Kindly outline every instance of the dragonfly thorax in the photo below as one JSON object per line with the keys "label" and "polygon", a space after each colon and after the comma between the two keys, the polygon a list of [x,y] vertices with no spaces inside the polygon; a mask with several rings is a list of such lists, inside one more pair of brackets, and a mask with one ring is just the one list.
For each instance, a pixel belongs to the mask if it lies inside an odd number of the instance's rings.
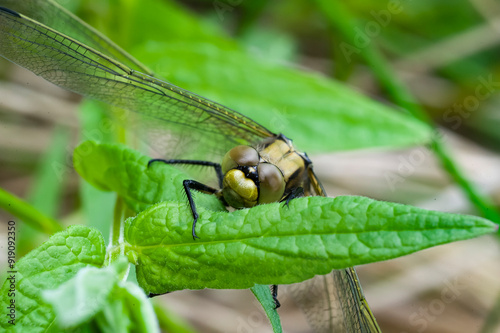
{"label": "dragonfly thorax", "polygon": [[263,161],[255,148],[248,146],[237,146],[229,151],[224,157],[221,167],[224,175],[222,193],[224,198],[229,205],[235,208],[249,208],[259,204],[275,202],[280,200],[283,196],[286,185],[282,171],[278,167],[273,164]]}

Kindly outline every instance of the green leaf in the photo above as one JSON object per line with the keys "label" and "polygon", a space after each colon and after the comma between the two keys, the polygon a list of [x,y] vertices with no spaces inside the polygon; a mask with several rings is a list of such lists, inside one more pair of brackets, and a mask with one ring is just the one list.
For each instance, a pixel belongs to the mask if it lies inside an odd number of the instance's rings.
{"label": "green leaf", "polygon": [[197,331],[186,321],[177,314],[171,311],[162,304],[161,306],[157,301],[154,306],[155,313],[158,319],[160,327],[163,332],[189,333],[196,333]]}
{"label": "green leaf", "polygon": [[[149,298],[145,294],[143,290],[134,283],[126,282],[120,284],[116,292],[122,295],[122,301],[127,314],[130,318],[133,325],[130,331],[140,333],[140,332],[151,333],[160,332],[158,323],[153,306]],[[117,332],[117,330],[113,330],[112,332]]]}
{"label": "green leaf", "polygon": [[128,261],[116,261],[113,265],[101,269],[94,267],[86,267],[82,269],[71,279],[62,284],[56,289],[42,291],[42,297],[44,301],[52,306],[56,314],[56,320],[61,328],[75,327],[87,321],[91,318],[104,307],[110,294],[119,280],[118,274],[123,271],[128,267]]}
{"label": "green leaf", "polygon": [[[116,191],[134,211],[139,212],[156,203],[168,200],[178,201],[186,203],[186,198],[182,183],[183,179],[192,179],[190,177],[175,167],[160,162],[154,163],[148,168],[149,158],[123,145],[113,144],[101,144],[91,141],[86,141],[78,146],[74,152],[74,164],[77,171],[84,179],[99,189],[106,191]],[[226,210],[216,196],[197,193],[196,198],[197,205],[217,210]]]}
{"label": "green leaf", "polygon": [[105,333],[123,332],[144,333],[159,333],[160,331],[157,319],[152,305],[150,299],[148,299],[143,290],[133,283],[119,281],[114,288],[107,299],[107,303],[102,308],[100,312],[94,318],[96,324],[99,328],[99,331]]}
{"label": "green leaf", "polygon": [[270,292],[270,287],[267,285],[256,285],[250,288],[252,292],[263,308],[270,321],[274,333],[278,333],[282,332],[282,329],[280,319],[276,309],[276,305]]}
{"label": "green leaf", "polygon": [[119,296],[123,295],[115,295],[119,297],[116,297],[113,295],[109,297],[109,302],[103,307],[102,311],[98,313],[94,319],[96,324],[99,328],[101,332],[105,333],[122,332],[129,332],[132,324],[124,304],[123,299]]}
{"label": "green leaf", "polygon": [[[5,310],[12,300],[15,299],[16,313],[15,327],[4,320],[0,322],[2,328],[15,332],[45,332],[53,323],[55,315],[50,306],[43,302],[41,296],[42,290],[53,289],[72,278],[80,269],[90,266],[101,266],[104,260],[105,252],[105,246],[101,234],[96,230],[83,226],[71,226],[66,230],[55,234],[46,242],[28,254],[17,262],[14,273],[10,272],[9,276],[15,279],[5,281],[0,291],[1,295],[0,306]],[[15,281],[15,298],[9,297],[10,281]]]}
{"label": "green leaf", "polygon": [[221,288],[248,288],[258,284],[288,284],[302,281],[317,275],[326,274],[333,270],[398,257],[429,247],[453,241],[470,238],[494,231],[496,227],[492,222],[478,217],[435,212],[404,205],[377,201],[365,197],[345,196],[336,198],[314,197],[298,198],[291,201],[288,207],[280,203],[261,205],[228,213],[199,209],[200,217],[196,228],[199,239],[193,240],[191,236],[191,212],[185,205],[172,202],[165,202],[152,207],[125,223],[124,237],[130,248],[129,256],[136,258],[137,278],[140,286],[148,293],[157,294],[184,289]]}
{"label": "green leaf", "polygon": [[[124,3],[111,0],[83,0],[78,5],[77,15],[106,35],[128,52],[134,53],[130,48],[143,42],[165,41],[171,38],[184,40],[188,42],[195,40],[230,48],[237,48],[237,43],[226,36],[220,27],[203,20],[185,10],[183,6],[171,1],[161,1],[135,0]],[[60,31],[66,32],[70,36],[104,53],[109,55],[95,39],[91,38],[80,29],[62,26],[58,21],[59,17],[55,15],[44,19],[43,23]],[[74,3],[63,2],[59,1],[65,8],[70,9],[74,12]],[[113,52],[111,55],[130,66],[127,60]],[[168,18],[168,24],[164,24],[165,14]],[[168,26],[166,33],[162,30]],[[100,15],[95,15],[96,11]]]}
{"label": "green leaf", "polygon": [[121,257],[110,266],[103,268],[88,267],[80,270],[76,276],[53,290],[47,290],[43,292],[43,299],[52,306],[55,312],[58,326],[63,329],[84,327],[86,323],[94,321],[94,325],[98,326],[101,332],[159,332],[158,323],[154,314],[153,306],[142,290],[135,284],[120,281],[120,277],[128,268],[128,263],[125,257]]}

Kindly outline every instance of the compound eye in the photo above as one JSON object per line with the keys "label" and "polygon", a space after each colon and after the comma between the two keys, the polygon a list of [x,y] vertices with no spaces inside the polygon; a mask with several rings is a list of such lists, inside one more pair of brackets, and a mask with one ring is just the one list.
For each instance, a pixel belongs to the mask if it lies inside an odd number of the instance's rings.
{"label": "compound eye", "polygon": [[242,171],[237,169],[231,169],[225,175],[223,181],[223,189],[222,191],[224,198],[229,205],[237,209],[242,208],[249,208],[255,206],[257,203],[258,193],[258,189],[254,181],[246,177]]}
{"label": "compound eye", "polygon": [[221,166],[223,174],[225,174],[230,170],[238,167],[239,166],[256,166],[259,162],[260,157],[257,151],[253,148],[249,146],[240,145],[233,148],[227,152],[223,159]]}
{"label": "compound eye", "polygon": [[282,173],[275,165],[267,163],[261,163],[258,167],[259,183],[259,198],[258,202],[259,204],[276,202],[280,200],[284,193],[285,187],[285,183],[284,178]]}

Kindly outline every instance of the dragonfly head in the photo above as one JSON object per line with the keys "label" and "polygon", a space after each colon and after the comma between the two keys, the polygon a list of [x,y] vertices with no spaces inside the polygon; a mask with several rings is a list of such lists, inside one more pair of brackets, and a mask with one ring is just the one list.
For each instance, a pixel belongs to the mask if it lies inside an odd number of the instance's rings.
{"label": "dragonfly head", "polygon": [[271,163],[261,162],[260,156],[256,149],[249,146],[237,146],[229,151],[224,157],[221,166],[224,174],[222,191],[224,198],[229,205],[235,208],[249,208],[259,204],[277,202],[282,198],[286,184],[282,173],[280,169]]}

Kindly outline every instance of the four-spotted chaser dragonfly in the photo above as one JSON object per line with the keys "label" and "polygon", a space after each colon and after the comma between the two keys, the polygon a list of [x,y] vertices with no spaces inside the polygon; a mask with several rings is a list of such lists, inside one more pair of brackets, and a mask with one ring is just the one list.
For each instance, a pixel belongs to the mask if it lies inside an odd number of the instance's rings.
{"label": "four-spotted chaser dragonfly", "polygon": [[[148,69],[105,37],[51,0],[0,0],[0,55],[57,85],[85,96],[97,99],[132,112],[137,129],[144,128],[149,137],[148,143],[159,152],[169,143],[161,142],[160,138],[171,138],[188,131],[194,153],[189,156],[172,156],[178,158],[201,159],[201,152],[210,151],[215,156],[228,152],[222,163],[219,179],[222,189],[216,190],[187,184],[189,188],[204,190],[218,194],[227,204],[236,208],[250,207],[262,203],[286,200],[298,195],[326,195],[315,175],[307,155],[296,151],[290,140],[283,136],[275,134],[249,118],[226,107],[152,76]],[[334,270],[331,274],[315,278],[294,289],[293,293],[306,314],[311,325],[317,332],[381,332],[364,298],[354,267],[342,270]],[[151,140],[151,133],[157,133],[158,141]],[[207,163],[218,166],[220,160]]]}

